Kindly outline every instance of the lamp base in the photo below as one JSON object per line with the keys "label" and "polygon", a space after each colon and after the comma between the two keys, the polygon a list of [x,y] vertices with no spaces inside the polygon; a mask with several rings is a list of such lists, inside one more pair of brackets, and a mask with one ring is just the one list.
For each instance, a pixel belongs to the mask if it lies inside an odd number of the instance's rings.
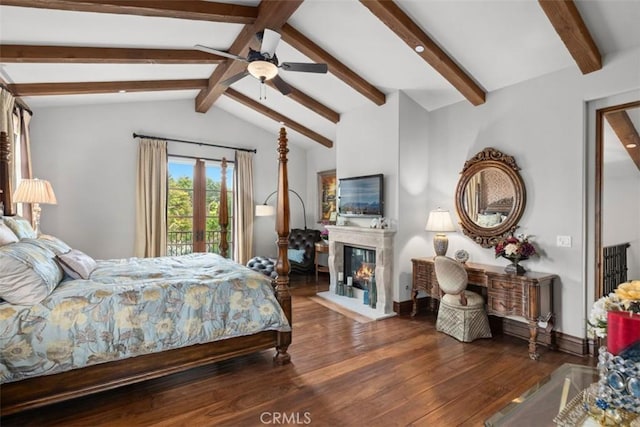
{"label": "lamp base", "polygon": [[448,239],[446,235],[444,234],[436,234],[433,239],[434,249],[437,256],[445,256],[448,248]]}
{"label": "lamp base", "polygon": [[33,226],[36,236],[41,236],[40,223],[41,209],[39,203],[32,203]]}

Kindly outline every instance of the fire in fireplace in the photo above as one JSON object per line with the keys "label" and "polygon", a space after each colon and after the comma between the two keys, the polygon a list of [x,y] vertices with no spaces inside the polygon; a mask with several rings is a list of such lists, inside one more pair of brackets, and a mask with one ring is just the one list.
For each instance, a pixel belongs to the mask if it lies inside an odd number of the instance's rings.
{"label": "fire in fireplace", "polygon": [[353,281],[353,286],[361,289],[365,289],[371,277],[375,271],[375,265],[376,251],[373,249],[368,249],[344,245],[344,275],[345,279],[351,276]]}

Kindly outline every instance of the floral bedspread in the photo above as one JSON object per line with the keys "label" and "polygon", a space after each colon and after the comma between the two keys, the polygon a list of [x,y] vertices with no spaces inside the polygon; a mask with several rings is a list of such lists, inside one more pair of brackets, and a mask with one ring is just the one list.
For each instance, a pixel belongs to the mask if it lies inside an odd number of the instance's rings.
{"label": "floral bedspread", "polygon": [[275,298],[269,278],[215,254],[191,254],[178,257],[144,258],[99,261],[89,280],[63,280],[50,296],[36,306],[19,306],[4,302],[0,304],[0,383],[56,373],[89,365],[254,333],[264,330],[290,331],[290,327],[283,311]]}

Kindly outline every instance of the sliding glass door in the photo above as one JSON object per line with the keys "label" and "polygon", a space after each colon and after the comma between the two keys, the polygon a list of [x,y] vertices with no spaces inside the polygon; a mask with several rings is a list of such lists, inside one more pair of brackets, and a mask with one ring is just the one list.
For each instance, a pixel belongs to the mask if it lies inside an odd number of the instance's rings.
{"label": "sliding glass door", "polygon": [[[221,230],[218,219],[219,208],[227,208],[229,216],[229,224],[233,224],[233,164],[228,163],[226,177],[228,206],[220,207],[220,194],[221,168],[219,162],[188,158],[169,157],[168,168],[168,198],[167,227],[168,232],[167,241],[167,255],[174,255],[186,254],[194,252],[205,252],[220,253]],[[229,253],[233,253],[231,225],[227,231],[227,240],[229,244]]]}

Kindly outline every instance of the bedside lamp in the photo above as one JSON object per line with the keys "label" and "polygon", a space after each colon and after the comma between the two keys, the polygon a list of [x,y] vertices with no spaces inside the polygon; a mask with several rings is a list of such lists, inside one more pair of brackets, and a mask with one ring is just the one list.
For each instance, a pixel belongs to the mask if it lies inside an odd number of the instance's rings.
{"label": "bedside lamp", "polygon": [[437,256],[443,256],[446,254],[448,246],[448,239],[445,232],[451,232],[456,231],[453,225],[449,211],[438,208],[430,212],[425,229],[427,231],[432,231],[436,232],[433,241],[435,251]]}
{"label": "bedside lamp", "polygon": [[40,203],[49,204],[58,204],[51,185],[48,181],[43,180],[37,179],[25,179],[21,180],[13,197],[15,203],[29,203],[33,204],[32,209],[34,217],[34,229],[37,235],[41,235],[40,226],[40,217],[41,209],[39,205]]}

